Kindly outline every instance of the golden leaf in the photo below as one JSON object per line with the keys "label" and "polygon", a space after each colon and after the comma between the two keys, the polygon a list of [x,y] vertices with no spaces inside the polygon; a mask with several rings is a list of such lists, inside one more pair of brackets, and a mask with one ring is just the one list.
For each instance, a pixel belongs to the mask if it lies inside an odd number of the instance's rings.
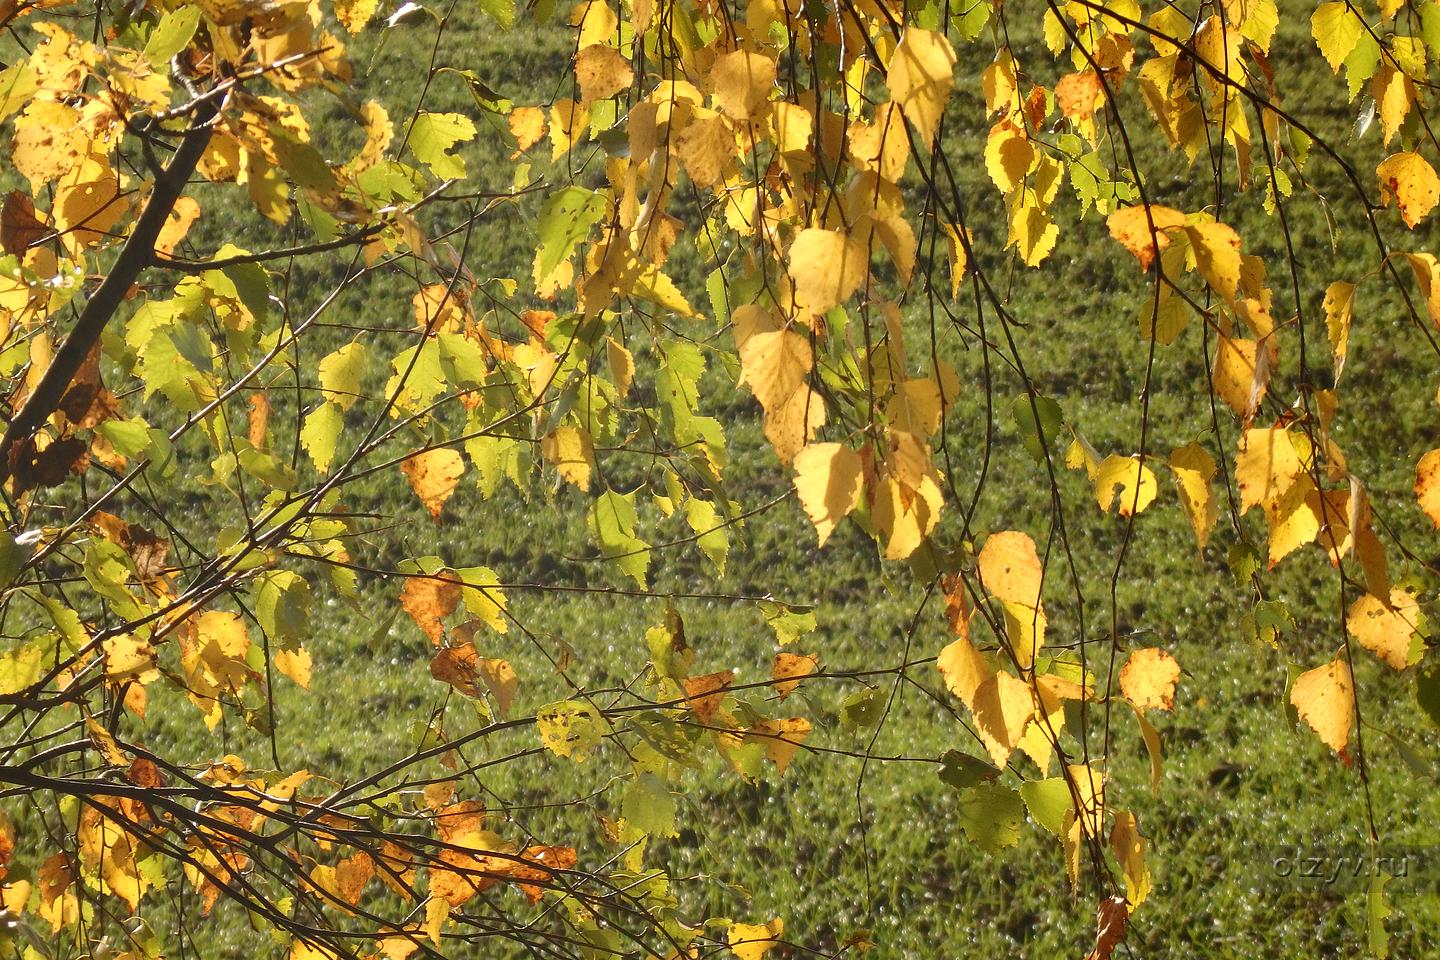
{"label": "golden leaf", "polygon": [[584,492],[590,489],[591,474],[595,464],[595,457],[593,441],[588,431],[576,426],[560,426],[541,439],[541,453],[546,460],[553,464],[561,477]]}
{"label": "golden leaf", "polygon": [[1100,465],[1095,476],[1097,501],[1101,510],[1108,513],[1112,504],[1118,502],[1118,514],[1124,518],[1142,512],[1153,502],[1158,491],[1158,486],[1153,472],[1136,458],[1110,454]]}
{"label": "golden leaf", "polygon": [[794,284],[794,297],[797,307],[811,314],[823,313],[843,302],[865,284],[868,273],[868,257],[865,247],[843,232],[808,227],[798,234],[788,251],[789,273]]}
{"label": "golden leaf", "polygon": [[1342,656],[1331,662],[1306,672],[1297,677],[1291,689],[1290,701],[1300,716],[1317,734],[1325,744],[1338,753],[1345,751],[1354,719],[1354,691],[1352,674]]}
{"label": "golden leaf", "polygon": [[753,51],[737,50],[718,57],[710,68],[709,79],[710,89],[719,107],[727,114],[738,119],[749,119],[765,112],[768,99],[776,78],[776,64],[774,59]]}
{"label": "golden leaf", "polygon": [[1192,443],[1171,452],[1169,459],[1169,464],[1174,474],[1182,505],[1195,533],[1198,547],[1203,550],[1218,519],[1218,508],[1213,498],[1210,483],[1217,470],[1216,461],[1204,447],[1197,443]]}
{"label": "golden leaf", "polygon": [[1440,179],[1433,168],[1420,154],[1413,152],[1401,152],[1389,156],[1376,167],[1376,174],[1380,184],[1382,201],[1387,207],[1393,198],[1407,227],[1412,229],[1429,214],[1440,198]]}
{"label": "golden leaf", "polygon": [[1368,650],[1392,669],[1400,671],[1411,665],[1412,638],[1423,627],[1417,596],[1398,586],[1390,591],[1388,604],[1372,594],[1366,594],[1352,603],[1347,613],[1346,624],[1348,630]]}
{"label": "golden leaf", "polygon": [[1171,242],[1165,230],[1185,225],[1185,215],[1180,211],[1167,207],[1155,205],[1141,206],[1123,207],[1110,214],[1106,221],[1110,234],[1137,258],[1143,270],[1148,270],[1158,252],[1164,250]]}
{"label": "golden leaf", "polygon": [[794,484],[801,504],[816,528],[819,544],[823,545],[841,520],[858,506],[861,494],[863,464],[861,456],[838,442],[807,445],[794,459],[795,475]]}
{"label": "golden leaf", "polygon": [[928,146],[932,143],[951,91],[956,55],[944,34],[913,27],[906,28],[887,66],[886,83],[893,101],[901,107],[905,117],[918,133],[920,142]]}
{"label": "golden leaf", "polygon": [[1180,665],[1169,653],[1159,648],[1141,648],[1131,652],[1120,674],[1120,685],[1122,694],[1139,711],[1156,708],[1168,711],[1173,709],[1175,687],[1181,673]]}
{"label": "golden leaf", "polygon": [[400,463],[400,468],[434,520],[438,522],[446,501],[452,496],[465,469],[464,460],[458,451],[447,448],[437,448],[415,454]]}
{"label": "golden leaf", "polygon": [[797,654],[780,652],[775,655],[772,666],[772,684],[781,699],[785,699],[798,688],[802,680],[814,672],[818,665],[818,654]]}
{"label": "golden leaf", "polygon": [[587,104],[611,97],[629,87],[633,79],[633,73],[629,62],[619,50],[611,46],[598,44],[585,47],[577,54],[574,68],[582,102]]}

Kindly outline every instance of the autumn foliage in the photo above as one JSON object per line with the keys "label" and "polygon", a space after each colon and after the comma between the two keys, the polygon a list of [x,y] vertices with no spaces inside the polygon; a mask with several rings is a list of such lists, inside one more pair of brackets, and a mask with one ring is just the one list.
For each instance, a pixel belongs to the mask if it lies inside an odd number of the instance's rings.
{"label": "autumn foliage", "polygon": [[[1154,790],[1164,789],[1163,715],[1184,708],[1187,671],[1172,651],[1122,630],[1114,594],[1083,596],[1066,525],[1102,514],[1118,545],[1102,577],[1125,578],[1127,553],[1157,513],[1181,516],[1198,558],[1229,566],[1255,643],[1273,642],[1285,602],[1340,605],[1282,693],[1295,715],[1368,790],[1363,660],[1413,677],[1423,703],[1437,708],[1423,553],[1395,533],[1408,510],[1440,527],[1440,450],[1415,449],[1413,497],[1371,497],[1380,464],[1351,461],[1335,437],[1346,408],[1350,332],[1381,299],[1403,313],[1411,348],[1440,355],[1440,262],[1430,250],[1440,200],[1430,61],[1440,59],[1440,5],[1430,0],[1307,7],[1310,41],[1281,51],[1276,0],[932,4],[585,0],[568,9],[491,0],[439,10],[347,0],[174,0],[109,7],[47,1],[0,4],[12,44],[0,80],[7,159],[0,275],[0,366],[9,417],[0,447],[5,526],[0,535],[0,796],[7,953],[76,956],[101,939],[128,958],[177,955],[165,932],[231,908],[293,960],[515,950],[556,957],[802,956],[814,932],[766,915],[708,916],[652,847],[681,829],[686,773],[707,763],[748,782],[837,754],[805,690],[870,678],[843,721],[869,729],[884,722],[886,684],[919,683],[963,723],[965,741],[932,745],[971,843],[993,853],[1032,829],[1054,834],[1073,908],[1095,929],[1074,955],[1118,952],[1155,886],[1146,825],[1112,797],[1112,726],[1141,737]],[[237,724],[275,740],[277,687],[320,688],[316,625],[332,600],[416,631],[443,702],[404,757],[357,777],[218,750],[206,764],[145,744],[155,702],[211,738]],[[1136,290],[1114,313],[1145,345],[1146,367],[1133,372],[1134,442],[1098,450],[1025,364],[1006,274],[1038,270],[1057,290],[1099,282],[1068,271],[1061,237],[1108,247]],[[807,606],[719,588],[742,530],[787,509],[808,519],[819,565],[848,537],[913,592],[914,624],[904,652],[877,646],[873,663],[832,664]],[[441,529],[519,510],[573,513],[610,581],[600,588],[461,556],[397,556],[374,546],[384,520],[354,492],[376,481],[399,490]],[[512,102],[461,59],[425,63],[420,103],[357,83],[363,57],[407,21],[439,36],[462,16],[507,29],[525,17],[566,32],[572,51],[547,100]],[[600,692],[570,681],[564,654],[550,660],[568,695],[549,703],[528,698],[512,652],[546,631],[511,612],[516,592],[569,589],[646,603],[631,681]],[[534,836],[484,795],[481,768],[536,759],[605,769],[596,809],[594,834]],[[691,647],[677,595],[755,608],[777,644],[761,681],[746,681]],[[1289,219],[1328,176],[1336,243],[1368,249],[1369,272],[1302,285]],[[996,520],[985,470],[998,443],[1020,447],[1045,505],[1036,516]],[[1319,59],[1327,91],[1371,136],[1337,143],[1292,103],[1287,69]],[[1157,357],[1195,356],[1181,433],[1149,429]],[[498,276],[489,256],[512,215],[525,223],[529,275]],[[767,484],[737,489],[732,454],[752,424],[764,438]],[[402,324],[363,316],[367,290],[413,289]],[[1160,155],[1202,186],[1169,190],[1143,163]],[[696,559],[690,592],[655,585],[680,554]],[[1385,892],[1371,887],[1369,946],[1385,953]],[[467,110],[430,110],[431,87],[463,90]],[[866,933],[843,931],[841,952],[869,949]],[[999,369],[1021,388],[997,400]],[[1272,579],[1313,562],[1311,580]]]}

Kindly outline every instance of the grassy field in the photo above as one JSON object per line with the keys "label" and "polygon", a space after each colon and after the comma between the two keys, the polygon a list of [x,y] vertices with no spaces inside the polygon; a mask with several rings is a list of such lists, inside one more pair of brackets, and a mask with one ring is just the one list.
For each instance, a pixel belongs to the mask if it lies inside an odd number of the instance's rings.
{"label": "grassy field", "polygon": [[[1132,716],[1115,711],[1109,804],[1134,809],[1151,846],[1156,888],[1132,932],[1137,957],[1354,956],[1363,946],[1364,881],[1320,883],[1279,875],[1272,862],[1284,846],[1353,853],[1364,850],[1365,784],[1284,713],[1287,670],[1319,664],[1339,642],[1333,572],[1313,547],[1266,578],[1274,596],[1291,600],[1295,622],[1274,647],[1247,638],[1241,624],[1254,599],[1235,585],[1225,553],[1242,535],[1263,546],[1264,528],[1253,513],[1236,530],[1226,517],[1202,556],[1164,474],[1160,501],[1139,519],[1114,600],[1121,644],[1167,648],[1185,668],[1175,713],[1158,717],[1166,764],[1158,793],[1148,791],[1148,760]],[[980,750],[951,712],[934,668],[913,667],[875,738],[840,723],[840,704],[864,682],[813,684],[803,693],[818,728],[810,745],[905,759],[864,761],[838,753],[801,753],[786,774],[748,785],[713,760],[686,783],[679,836],[652,846],[651,861],[668,867],[697,918],[712,912],[758,922],[782,914],[789,939],[828,954],[854,930],[869,929],[877,957],[1080,956],[1093,933],[1093,903],[1070,895],[1058,841],[1032,822],[1015,848],[988,857],[964,839],[952,790],[938,779],[935,759],[947,749]],[[1094,218],[1068,226],[1044,271],[1012,267],[1003,249],[1003,201],[984,177],[982,105],[962,79],[946,150],[963,177],[982,267],[1007,289],[1018,351],[1035,382],[1103,454],[1136,449],[1147,347],[1135,334],[1143,277]],[[846,524],[821,552],[800,507],[788,499],[735,534],[727,574],[717,579],[693,545],[657,553],[652,586],[657,594],[767,595],[816,607],[820,628],[797,647],[819,653],[830,670],[859,669],[933,656],[949,639],[940,609],[923,601],[908,572],[878,561],[868,536]],[[314,685],[308,694],[281,680],[277,688],[279,763],[351,779],[411,750],[422,725],[443,705],[450,731],[478,721],[428,673],[429,641],[406,619],[388,617],[396,585],[364,584],[385,602],[327,601],[313,620]],[[490,565],[504,582],[575,587],[621,585],[615,573],[592,561],[582,496],[569,486],[483,500],[467,488],[434,526],[394,470],[346,488],[346,506],[395,520],[365,539],[377,566],[436,553],[455,566]],[[1434,538],[1409,493],[1416,454],[1434,444],[1436,365],[1392,294],[1374,291],[1357,312],[1336,439],[1364,474],[1384,519],[1420,558],[1434,554]],[[664,618],[665,600],[511,589],[511,613],[536,633],[490,637],[484,655],[510,658],[521,678],[517,714],[569,695],[547,661],[561,648],[574,655],[570,676],[592,690],[624,683],[645,658],[644,630]],[[1437,734],[1414,705],[1410,680],[1365,657],[1359,664],[1370,794],[1385,843],[1440,860]],[[593,862],[606,856],[595,814],[613,815],[619,799],[603,792],[613,769],[544,756],[498,767],[482,787],[534,835],[569,838]],[[1057,562],[1047,582],[1051,637],[1079,637],[1082,610],[1092,651],[1109,649],[1111,577],[1124,523],[1098,511],[1083,473],[1059,477],[1077,587]],[[469,69],[517,103],[565,95],[566,35],[523,26],[504,34],[469,6],[456,10],[435,59]],[[1312,366],[1327,349],[1318,301],[1329,280],[1358,280],[1379,265],[1363,244],[1331,245],[1322,202],[1352,237],[1359,220],[1338,173],[1315,158],[1315,194],[1300,194],[1290,212]],[[1048,494],[1008,412],[1021,382],[992,355],[996,407],[986,486],[972,530],[1026,529],[1042,543],[1053,521]],[[1366,172],[1380,154],[1376,131],[1352,144],[1342,82],[1317,69],[1304,9],[1286,2],[1274,58],[1290,108],[1325,132]],[[739,682],[765,679],[775,642],[752,603],[676,598],[700,672],[736,667]],[[1177,343],[1158,352],[1149,396],[1151,449],[1163,452],[1209,433],[1200,324],[1194,322]],[[749,507],[784,491],[787,481],[759,432],[753,402],[718,370],[710,371],[703,412],[723,418],[729,431],[731,493]],[[979,479],[987,413],[980,345],[945,328],[940,348],[966,384],[946,430],[956,486],[966,491]],[[268,739],[231,723],[206,737],[187,704],[159,693],[143,728],[147,742],[198,762],[232,752],[267,766]],[[417,98],[434,26],[418,17],[393,31],[373,58],[357,54],[355,92],[403,103]],[[469,267],[482,275],[528,277],[533,207],[517,204],[482,222]],[[1416,958],[1434,952],[1440,905],[1432,875],[1391,882],[1393,954]],[[1251,193],[1232,208],[1248,250],[1266,257],[1280,317],[1297,309],[1284,275],[1282,235]],[[348,322],[407,327],[413,282],[380,278],[350,292],[332,315]],[[1211,202],[1215,185],[1141,138],[1155,199],[1186,210]],[[504,190],[510,177],[496,138],[484,134],[463,152],[483,189]],[[252,215],[210,208],[193,238],[196,250],[273,238],[235,236],[233,224]],[[207,955],[248,958],[264,952],[238,916],[224,915]],[[181,476],[164,494],[189,501],[195,531],[210,529],[206,511],[228,509],[221,490],[197,491]],[[426,109],[477,112],[454,76],[437,79]],[[326,291],[330,273],[297,272],[290,288],[297,312]],[[1013,9],[1012,42],[1039,63],[1038,28]],[[994,49],[986,38],[960,50],[962,76],[977,75]],[[307,355],[317,358],[349,337],[344,329],[320,330]],[[646,516],[650,540],[684,536],[683,523]],[[534,744],[529,729],[482,747],[499,755]],[[347,121],[338,107],[318,135],[345,138]],[[929,320],[918,303],[907,316],[918,344]],[[557,809],[545,803],[599,792],[588,805]],[[942,538],[959,538],[955,513],[942,524]],[[1222,410],[1223,435],[1232,450],[1236,430]],[[700,303],[698,274],[684,282]]]}

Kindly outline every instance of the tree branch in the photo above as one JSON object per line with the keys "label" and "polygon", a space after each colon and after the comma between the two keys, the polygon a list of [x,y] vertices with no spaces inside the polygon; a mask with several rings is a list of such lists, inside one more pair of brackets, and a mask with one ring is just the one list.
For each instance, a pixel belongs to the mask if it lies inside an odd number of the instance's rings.
{"label": "tree branch", "polygon": [[154,188],[109,274],[85,306],[79,318],[30,396],[9,423],[0,442],[0,484],[9,478],[13,471],[12,459],[17,445],[30,438],[57,408],[65,392],[139,274],[154,262],[156,239],[210,141],[213,123],[220,110],[220,101],[211,99],[198,102],[190,127],[165,170],[156,179]]}

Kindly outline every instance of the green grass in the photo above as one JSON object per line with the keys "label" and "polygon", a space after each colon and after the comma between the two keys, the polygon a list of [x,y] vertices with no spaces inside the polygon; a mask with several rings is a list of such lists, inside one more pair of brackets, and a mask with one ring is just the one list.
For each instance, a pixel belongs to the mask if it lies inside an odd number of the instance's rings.
{"label": "green grass", "polygon": [[[1235,585],[1224,556],[1240,536],[1226,517],[1202,556],[1162,471],[1162,499],[1138,520],[1114,599],[1119,646],[1164,646],[1186,667],[1174,714],[1155,717],[1166,749],[1164,781],[1150,794],[1147,758],[1132,716],[1117,708],[1111,733],[1109,805],[1136,810],[1150,846],[1156,888],[1131,929],[1136,956],[1339,956],[1363,947],[1363,889],[1277,878],[1269,862],[1278,846],[1364,847],[1364,784],[1284,712],[1287,666],[1320,664],[1339,642],[1333,573],[1312,547],[1266,578],[1273,595],[1290,600],[1297,625],[1273,647],[1246,639],[1240,624],[1253,598]],[[854,930],[868,929],[881,957],[976,955],[1078,956],[1093,935],[1094,899],[1070,894],[1058,841],[1030,822],[1016,848],[988,857],[964,839],[954,794],[929,762],[950,748],[979,753],[931,665],[912,668],[872,746],[869,732],[843,729],[838,708],[861,681],[809,684],[801,711],[817,720],[810,745],[909,761],[802,752],[785,776],[744,783],[714,757],[685,779],[679,837],[653,843],[647,862],[670,870],[691,916],[783,917],[789,939],[828,954]],[[1018,348],[1033,382],[1102,453],[1135,451],[1147,347],[1135,334],[1143,278],[1094,218],[1068,228],[1042,271],[1011,267],[1003,251],[1003,203],[983,174],[983,109],[962,80],[947,150],[961,173],[982,267],[1007,291]],[[936,654],[949,637],[933,600],[909,631],[922,595],[905,569],[878,561],[870,539],[849,523],[819,552],[809,523],[791,499],[736,531],[727,574],[717,579],[692,544],[656,553],[654,592],[765,595],[816,606],[820,629],[799,643],[833,670],[863,669]],[[429,643],[406,618],[388,619],[399,584],[362,580],[360,605],[325,600],[312,620],[315,679],[309,694],[282,680],[275,687],[279,765],[352,780],[410,751],[422,723],[443,705],[452,735],[480,721],[428,673]],[[433,553],[458,566],[488,564],[507,582],[599,587],[624,584],[592,558],[582,496],[569,487],[483,500],[467,484],[436,527],[392,469],[345,488],[346,507],[394,519],[364,539],[362,562],[382,566]],[[1408,492],[1415,455],[1430,444],[1436,366],[1392,293],[1373,290],[1357,315],[1336,438],[1366,480],[1386,522],[1423,558],[1435,542]],[[568,676],[587,690],[625,684],[647,658],[644,630],[664,618],[665,601],[511,589],[511,614],[532,631],[487,636],[482,654],[510,658],[522,678],[517,715],[571,694],[548,662],[561,649],[575,658]],[[1374,813],[1386,843],[1423,847],[1437,843],[1436,732],[1414,708],[1410,680],[1362,659],[1357,670]],[[1060,500],[1077,578],[1056,558],[1046,588],[1051,639],[1080,640],[1103,678],[1110,647],[1109,578],[1122,542],[1124,522],[1099,513],[1083,474],[1061,472]],[[623,765],[608,755],[582,766],[547,756],[491,768],[473,784],[512,809],[519,829],[579,847],[582,866],[609,857],[595,815],[617,816],[615,789],[573,808],[543,806],[600,790]],[[436,60],[470,69],[517,102],[556,95],[567,52],[564,34],[525,27],[504,35],[467,6],[453,18]],[[996,407],[985,494],[970,532],[1022,528],[1043,544],[1055,519],[1041,472],[1021,446],[1008,406],[1024,384],[993,355]],[[1209,432],[1200,324],[1194,320],[1179,342],[1156,353],[1150,396],[1150,451],[1158,455]],[[765,679],[775,641],[750,603],[676,598],[700,673],[736,666],[740,683]],[[1331,248],[1319,203],[1298,195],[1291,212],[1310,364],[1325,368],[1320,293],[1331,279],[1358,279],[1377,265],[1362,244]],[[787,481],[758,431],[753,403],[712,364],[702,410],[726,421],[730,446],[729,492],[750,507],[783,492]],[[1277,74],[1292,70],[1287,103],[1359,158],[1377,157],[1376,136],[1348,145],[1340,81],[1316,71],[1303,11],[1288,3],[1276,47]],[[178,695],[159,692],[136,736],[176,757],[202,763],[231,751],[268,766],[269,740],[234,720],[207,736]],[[943,328],[941,349],[966,384],[946,427],[955,485],[968,492],[980,473],[987,412],[978,342]],[[424,20],[394,30],[353,91],[413,103],[433,32]],[[527,277],[532,206],[506,207],[480,225],[470,266],[482,275]],[[1394,956],[1427,956],[1440,920],[1433,884],[1402,878],[1390,884]],[[330,319],[406,329],[414,281],[385,274],[347,292]],[[1247,250],[1266,257],[1280,317],[1294,311],[1276,222],[1259,211],[1253,191],[1233,207]],[[1208,179],[1143,142],[1155,199],[1188,211],[1213,199]],[[216,515],[235,508],[220,488],[194,488],[195,469],[156,495],[183,507],[181,526],[203,544],[214,540]],[[192,238],[196,253],[228,240],[257,248],[286,240],[281,231],[241,229],[254,215],[218,200]],[[272,949],[226,907],[200,941],[208,957],[252,957]],[[505,189],[509,175],[497,142],[483,137],[463,151],[481,189]],[[330,265],[296,267],[291,296],[298,316],[339,276]],[[1316,156],[1309,171],[1352,237],[1358,224],[1342,181]],[[437,79],[426,109],[477,112],[454,76]],[[686,535],[682,521],[646,511],[644,536],[658,542]],[[330,101],[316,139],[347,144],[347,115]],[[535,744],[528,727],[482,743],[494,757]],[[1016,48],[1038,64],[1037,29],[1012,12]],[[310,363],[350,335],[322,327],[300,357]],[[961,73],[972,77],[989,57],[984,41],[961,50]],[[922,355],[927,316],[919,304],[908,312],[914,355]],[[937,539],[952,545],[962,536],[958,511],[949,510]],[[1294,383],[1296,337],[1289,338],[1277,383]],[[695,303],[703,302],[697,270],[676,271]],[[1263,527],[1253,513],[1239,528],[1263,545]],[[1232,451],[1236,430],[1222,410],[1224,452]],[[654,357],[640,356],[642,382],[656,371]],[[698,338],[715,332],[707,320],[684,332]],[[1092,723],[1089,744],[1099,750],[1105,731]],[[277,398],[277,425],[294,414]]]}

